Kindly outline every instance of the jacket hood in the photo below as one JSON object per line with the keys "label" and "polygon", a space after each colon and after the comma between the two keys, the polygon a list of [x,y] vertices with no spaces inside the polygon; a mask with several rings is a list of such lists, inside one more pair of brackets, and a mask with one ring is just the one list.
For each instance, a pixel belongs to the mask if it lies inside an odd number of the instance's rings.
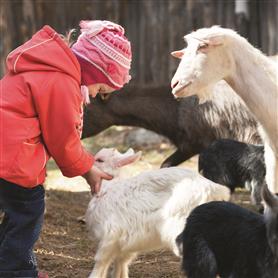
{"label": "jacket hood", "polygon": [[31,39],[17,48],[8,55],[6,63],[8,71],[16,74],[31,71],[58,71],[69,75],[75,79],[80,84],[81,75],[79,63],[72,51],[65,43],[57,32],[50,27],[46,25],[42,29],[35,33]]}

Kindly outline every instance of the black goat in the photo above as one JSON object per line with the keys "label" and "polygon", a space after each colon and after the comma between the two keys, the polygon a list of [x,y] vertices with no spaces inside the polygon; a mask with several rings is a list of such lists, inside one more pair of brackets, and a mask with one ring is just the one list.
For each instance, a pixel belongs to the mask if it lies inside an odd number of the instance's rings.
{"label": "black goat", "polygon": [[206,148],[214,141],[218,139],[225,138],[233,139],[249,143],[260,143],[261,139],[257,130],[257,122],[243,103],[230,87],[224,81],[220,81],[216,86],[211,96],[211,100],[201,104],[196,96],[187,97],[179,101],[175,100],[172,95],[169,87],[142,89],[135,89],[128,87],[120,92],[115,92],[109,98],[104,99],[99,96],[91,100],[91,104],[87,106],[84,115],[84,119],[83,138],[95,135],[100,132],[113,125],[138,126],[151,130],[170,139],[177,149],[174,153],[163,162],[162,166],[164,167],[177,165],[199,153]]}
{"label": "black goat", "polygon": [[265,183],[265,176],[266,172],[264,158],[264,149],[263,145],[253,145],[227,139],[222,139],[214,142],[206,149],[200,153],[198,167],[201,174],[208,179],[220,184],[228,186],[231,190],[232,193],[236,187],[244,187],[249,190],[251,190],[251,202],[259,207],[261,203],[261,191],[262,187]]}
{"label": "black goat", "polygon": [[234,278],[278,278],[278,272],[278,198],[271,193],[264,185],[262,197],[266,204],[265,212],[264,216],[255,213],[234,204],[227,202],[212,202],[201,205],[194,209],[189,216],[184,231],[177,237],[176,242],[182,254],[182,268],[188,278],[214,278],[218,275],[223,278],[233,277]]}

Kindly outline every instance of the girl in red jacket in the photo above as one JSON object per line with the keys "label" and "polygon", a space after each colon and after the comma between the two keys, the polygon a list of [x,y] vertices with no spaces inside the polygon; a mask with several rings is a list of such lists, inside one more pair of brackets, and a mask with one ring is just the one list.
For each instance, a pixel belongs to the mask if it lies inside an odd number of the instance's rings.
{"label": "girl in red jacket", "polygon": [[33,247],[39,236],[43,220],[44,206],[44,190],[42,184],[45,179],[45,167],[49,157],[53,157],[63,174],[68,177],[83,176],[91,188],[91,192],[98,192],[102,179],[111,179],[111,177],[94,166],[94,157],[82,147],[80,139],[82,127],[83,103],[89,99],[89,95],[95,97],[97,93],[108,94],[119,89],[130,80],[129,72],[131,61],[131,52],[130,43],[124,35],[124,30],[121,26],[108,21],[80,21],[81,33],[76,42],[71,46],[49,26],[45,26],[28,41],[10,53],[7,58],[7,73],[1,81],[0,86],[0,208],[4,211],[5,215],[0,227],[0,277],[39,277],[36,261],[33,251]]}

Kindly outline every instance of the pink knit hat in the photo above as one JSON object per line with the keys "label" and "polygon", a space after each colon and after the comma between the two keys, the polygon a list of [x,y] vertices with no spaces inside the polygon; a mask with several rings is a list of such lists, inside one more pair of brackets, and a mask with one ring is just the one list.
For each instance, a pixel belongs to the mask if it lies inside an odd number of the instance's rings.
{"label": "pink knit hat", "polygon": [[95,21],[80,21],[81,33],[76,43],[72,46],[72,50],[78,59],[81,67],[81,77],[83,85],[89,85],[97,83],[104,83],[116,89],[122,88],[124,84],[128,83],[131,78],[129,74],[131,63],[131,48],[130,43],[124,35],[124,28],[117,24],[107,21],[93,20]]}

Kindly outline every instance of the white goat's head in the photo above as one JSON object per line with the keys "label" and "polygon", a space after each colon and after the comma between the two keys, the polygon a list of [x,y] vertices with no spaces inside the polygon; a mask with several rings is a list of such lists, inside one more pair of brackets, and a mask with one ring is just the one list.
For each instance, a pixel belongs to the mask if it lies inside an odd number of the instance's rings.
{"label": "white goat's head", "polygon": [[172,93],[177,98],[184,97],[196,94],[202,97],[214,84],[229,75],[232,65],[232,60],[225,46],[229,43],[229,38],[228,34],[236,32],[229,29],[225,29],[214,25],[213,27],[200,29],[185,36],[184,38],[188,45],[185,49],[170,53],[175,57],[181,59],[180,63],[174,76],[171,81]]}
{"label": "white goat's head", "polygon": [[141,156],[141,151],[135,153],[133,149],[129,149],[124,153],[119,153],[117,149],[113,148],[102,148],[95,156],[95,166],[96,166],[101,170],[110,175],[115,176],[113,177],[118,176],[118,172],[120,168],[124,166],[132,163],[139,159]]}

